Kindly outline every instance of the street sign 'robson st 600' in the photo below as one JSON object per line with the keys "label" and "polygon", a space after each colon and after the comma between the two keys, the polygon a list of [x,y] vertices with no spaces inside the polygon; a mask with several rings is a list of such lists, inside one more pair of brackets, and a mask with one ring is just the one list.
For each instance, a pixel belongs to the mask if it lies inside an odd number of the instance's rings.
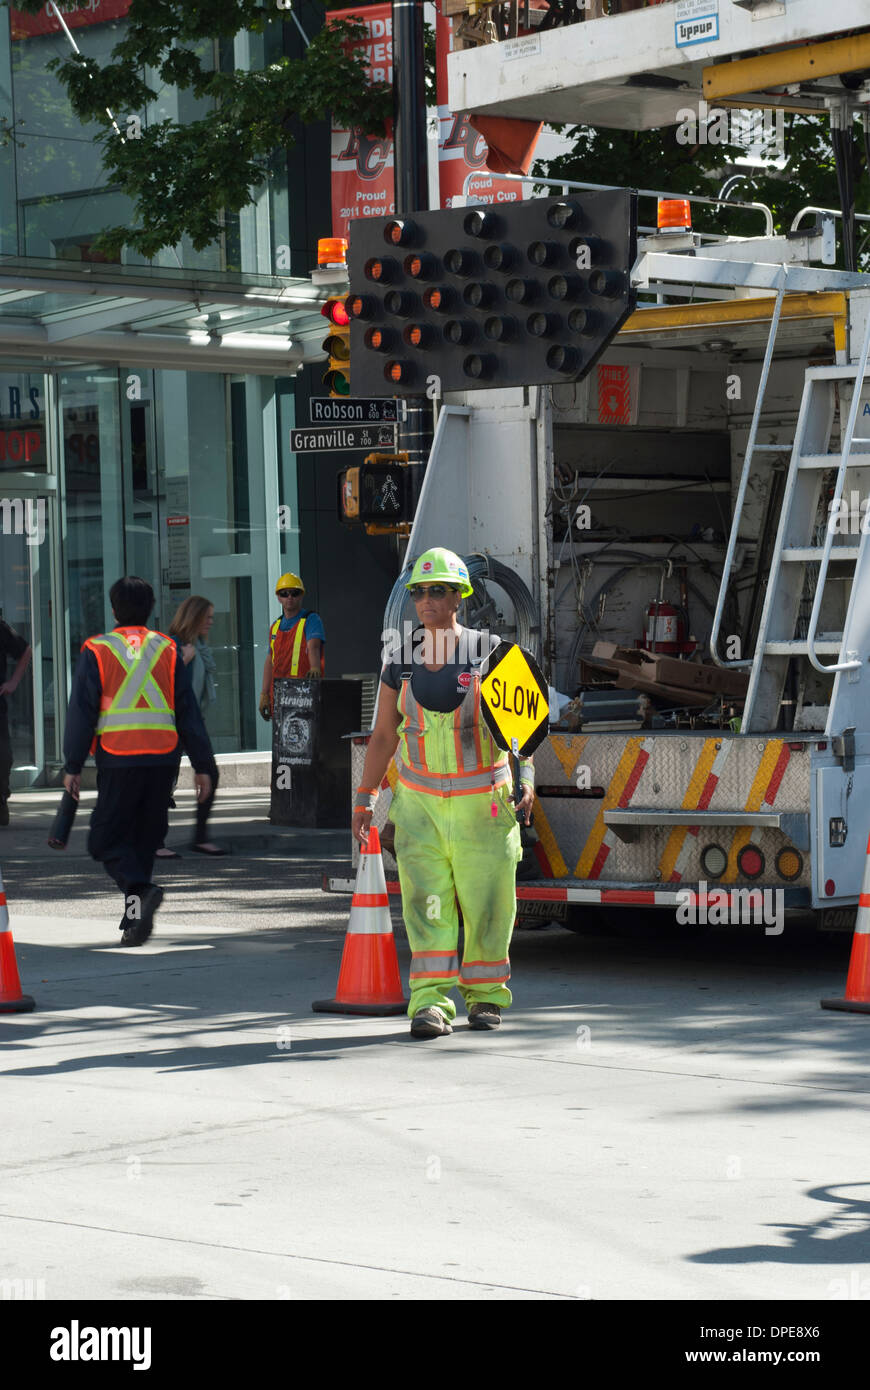
{"label": "street sign 'robson st 600'", "polygon": [[395,398],[312,397],[309,403],[312,424],[374,424],[380,422],[396,422],[398,418],[398,404]]}
{"label": "street sign 'robson st 600'", "polygon": [[393,450],[395,443],[394,427],[388,424],[375,424],[367,426],[316,426],[290,430],[290,448],[292,452],[327,452],[380,449]]}

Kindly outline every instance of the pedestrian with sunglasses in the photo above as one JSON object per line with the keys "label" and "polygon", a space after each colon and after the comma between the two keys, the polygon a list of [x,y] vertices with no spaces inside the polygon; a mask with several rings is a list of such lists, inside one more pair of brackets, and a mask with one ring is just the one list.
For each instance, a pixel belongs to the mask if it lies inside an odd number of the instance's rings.
{"label": "pedestrian with sunglasses", "polygon": [[319,615],[302,607],[305,588],[300,576],[286,572],[277,582],[275,592],[281,604],[282,616],[273,623],[270,629],[269,650],[265,662],[259,708],[262,717],[267,720],[271,719],[273,710],[273,683],[276,678],[302,679],[308,677],[322,677],[325,667],[324,658],[325,632]]}
{"label": "pedestrian with sunglasses", "polygon": [[[380,784],[395,754],[398,777],[391,806],[404,919],[412,952],[409,1013],[413,1038],[431,1038],[451,1033],[457,1007],[448,992],[457,987],[467,1007],[470,1029],[492,1030],[500,1026],[502,1009],[510,1005],[508,950],[516,914],[515,872],[521,853],[518,809],[528,826],[534,797],[534,775],[531,759],[521,760],[521,800],[514,805],[508,755],[495,744],[481,715],[480,666],[499,639],[460,626],[457,616],[462,600],[473,592],[465,562],[450,550],[434,547],[418,557],[406,586],[414,601],[418,625],[406,650],[388,654],[381,676],[377,714],[352,815],[352,834],[361,844],[367,840]],[[458,943],[460,909],[464,928],[464,949],[460,964]]]}

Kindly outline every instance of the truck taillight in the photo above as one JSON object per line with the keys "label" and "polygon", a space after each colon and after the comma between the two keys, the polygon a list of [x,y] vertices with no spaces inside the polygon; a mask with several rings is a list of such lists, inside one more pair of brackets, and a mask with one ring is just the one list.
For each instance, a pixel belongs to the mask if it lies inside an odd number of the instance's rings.
{"label": "truck taillight", "polygon": [[706,846],[703,850],[700,857],[702,869],[706,877],[713,879],[719,879],[727,868],[728,860],[727,853],[719,844],[713,843]]}
{"label": "truck taillight", "polygon": [[803,870],[803,859],[800,853],[792,847],[786,847],[779,851],[776,857],[775,863],[777,874],[786,881],[792,881],[800,877]]}
{"label": "truck taillight", "polygon": [[751,879],[760,878],[764,871],[765,865],[764,855],[758,847],[753,844],[748,844],[738,853],[737,860],[738,871],[745,877]]}

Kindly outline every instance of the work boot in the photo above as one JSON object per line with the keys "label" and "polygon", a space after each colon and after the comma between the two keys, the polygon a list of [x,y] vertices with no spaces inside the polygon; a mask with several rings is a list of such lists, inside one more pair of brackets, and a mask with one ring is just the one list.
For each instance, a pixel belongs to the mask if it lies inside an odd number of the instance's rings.
{"label": "work boot", "polygon": [[152,933],[154,914],[161,904],[164,894],[163,889],[153,883],[139,886],[141,918],[133,922],[122,931],[121,944],[127,946],[139,946],[145,943]]}
{"label": "work boot", "polygon": [[441,1010],[434,1006],[430,1006],[417,1011],[412,1020],[410,1030],[412,1037],[426,1039],[452,1033],[452,1026]]}
{"label": "work boot", "polygon": [[469,1028],[476,1030],[493,1030],[500,1027],[501,1019],[501,1011],[499,1006],[491,1003],[482,1001],[473,1003],[468,1012]]}
{"label": "work boot", "polygon": [[6,799],[0,797],[0,826],[9,826],[9,816],[8,803]]}

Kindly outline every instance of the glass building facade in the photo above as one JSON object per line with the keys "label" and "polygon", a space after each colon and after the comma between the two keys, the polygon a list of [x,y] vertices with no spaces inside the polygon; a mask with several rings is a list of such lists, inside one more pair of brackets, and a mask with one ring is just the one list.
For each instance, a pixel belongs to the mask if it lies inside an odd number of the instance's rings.
{"label": "glass building facade", "polygon": [[[179,603],[192,592],[205,595],[215,606],[210,642],[217,662],[218,700],[209,713],[209,731],[217,754],[268,749],[272,732],[256,714],[277,576],[287,569],[304,574],[307,605],[320,611],[326,625],[328,675],[376,671],[380,612],[396,571],[395,546],[340,534],[335,514],[335,476],[343,461],[298,459],[289,451],[289,433],[321,373],[316,366],[290,377],[165,369],[111,361],[111,354],[95,348],[94,360],[63,364],[61,346],[54,361],[0,360],[0,614],[34,646],[34,668],[9,702],[14,757],[13,788],[52,775],[61,761],[63,717],[72,669],[84,638],[112,626],[107,591],[119,574],[134,573],[150,579],[158,599],[152,625],[166,631]],[[67,267],[86,289],[89,270],[106,266],[92,245],[101,228],[131,220],[131,207],[120,191],[108,185],[94,129],[80,126],[47,62],[70,51],[68,37],[0,8],[0,259]],[[149,265],[166,271],[274,277],[278,266],[300,278],[313,264],[317,235],[328,234],[328,129],[320,131],[300,132],[295,149],[275,156],[272,174],[251,205],[229,219],[220,242],[199,253],[184,245],[164,250]],[[210,46],[200,56],[225,68],[257,68],[284,51],[297,57],[301,41],[294,26],[276,19],[261,33]],[[106,63],[125,25],[120,0],[97,0],[91,18],[100,21],[100,4],[116,17],[74,28],[75,41],[86,55]],[[192,121],[205,112],[188,94],[163,87],[144,119]],[[374,605],[364,621],[345,611],[348,572],[373,585]],[[17,298],[0,284],[0,314],[14,323]],[[42,297],[42,322],[50,321],[53,299]],[[58,296],[58,318],[69,315],[69,297]],[[125,251],[122,266],[145,264]]]}

